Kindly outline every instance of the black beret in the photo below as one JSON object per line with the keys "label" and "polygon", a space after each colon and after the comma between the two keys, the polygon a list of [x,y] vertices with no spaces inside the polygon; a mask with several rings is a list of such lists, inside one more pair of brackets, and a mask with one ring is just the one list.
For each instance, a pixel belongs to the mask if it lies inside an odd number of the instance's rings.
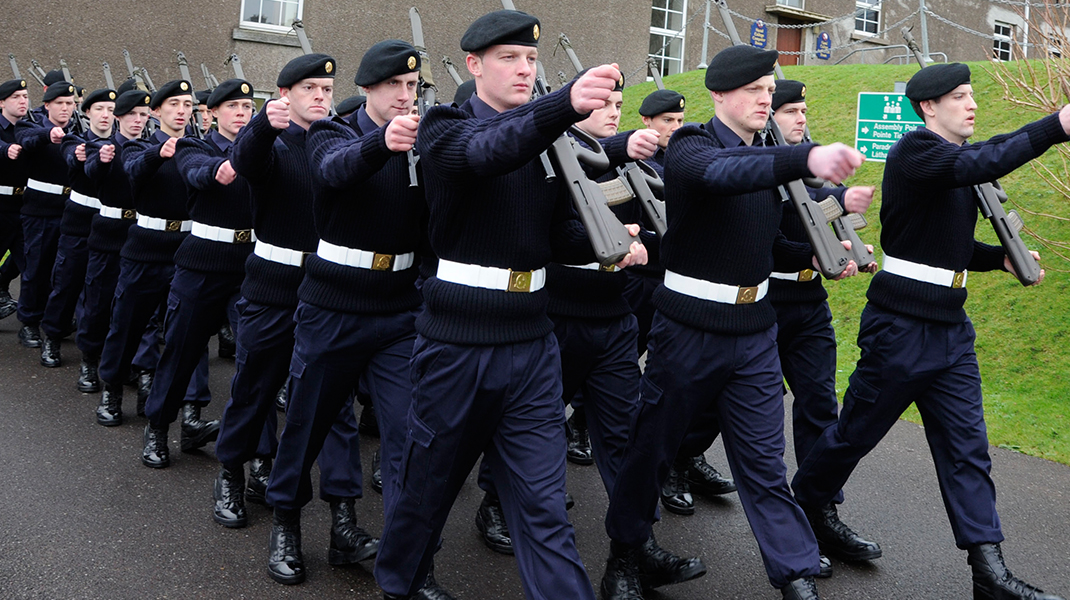
{"label": "black beret", "polygon": [[337,105],[336,112],[339,116],[346,116],[353,113],[362,105],[366,103],[366,97],[362,95],[355,95],[347,98]]}
{"label": "black beret", "polygon": [[82,102],[81,109],[83,112],[88,110],[94,103],[101,102],[114,102],[117,98],[117,93],[113,90],[105,88],[106,89],[97,89],[87,95]]}
{"label": "black beret", "polygon": [[325,54],[308,54],[297,57],[285,65],[278,76],[276,84],[279,88],[289,88],[301,80],[313,78],[334,78],[337,64],[333,58]]}
{"label": "black beret", "polygon": [[477,52],[494,45],[510,45],[537,46],[541,33],[539,20],[535,17],[520,11],[502,10],[483,15],[471,24],[463,36],[461,42],[461,50],[468,52]]}
{"label": "black beret", "polygon": [[201,90],[195,92],[194,96],[195,100],[195,103],[199,105],[208,103],[207,102],[213,91],[207,90]]}
{"label": "black beret", "polygon": [[172,97],[188,95],[192,97],[193,91],[192,86],[187,80],[173,80],[162,85],[152,97],[150,104],[150,108],[154,110],[160,107],[164,101]]}
{"label": "black beret", "polygon": [[48,72],[43,78],[43,82],[46,87],[61,82],[66,81],[62,70],[55,69]]}
{"label": "black beret", "polygon": [[648,95],[643,101],[639,109],[639,115],[647,117],[652,117],[664,113],[684,112],[685,108],[685,99],[683,95],[675,91],[667,90],[658,90]]}
{"label": "black beret", "polygon": [[8,98],[18,91],[27,89],[26,81],[21,79],[15,79],[13,80],[9,80],[1,84],[0,85],[0,101],[4,100]]}
{"label": "black beret", "polygon": [[774,67],[778,57],[778,52],[774,50],[767,51],[751,46],[743,45],[729,46],[717,54],[710,62],[706,72],[705,85],[708,90],[722,92],[734,90],[757,80],[762,77],[773,73]]}
{"label": "black beret", "polygon": [[242,79],[229,79],[221,83],[214,89],[206,100],[207,108],[212,109],[228,101],[238,99],[253,99],[253,88],[250,83]]}
{"label": "black beret", "polygon": [[142,90],[134,89],[123,92],[118,96],[113,114],[117,117],[127,114],[137,107],[142,106],[147,108],[150,104],[150,94]]}
{"label": "black beret", "polygon": [[44,93],[42,100],[44,102],[50,102],[60,97],[74,96],[75,88],[72,84],[66,83],[56,83],[49,86]]}
{"label": "black beret", "polygon": [[76,85],[75,87],[76,93],[78,96],[82,96],[85,92],[85,88]]}
{"label": "black beret", "polygon": [[379,42],[367,50],[363,56],[357,73],[354,80],[356,85],[364,87],[370,86],[398,75],[414,72],[420,68],[420,57],[416,50],[410,43],[400,40],[393,39]]}
{"label": "black beret", "polygon": [[[622,73],[612,91],[617,92],[622,92],[625,84],[625,79]],[[589,67],[581,71],[575,76],[574,80],[578,79],[588,72],[591,68]]]}
{"label": "black beret", "polygon": [[967,65],[960,63],[936,64],[925,67],[914,74],[906,85],[905,95],[911,100],[917,102],[938,98],[950,92],[960,85],[970,83],[970,70]]}
{"label": "black beret", "polygon": [[771,109],[775,111],[785,104],[805,102],[806,89],[804,84],[798,81],[792,80],[778,80],[776,83],[776,88],[772,98]]}
{"label": "black beret", "polygon": [[137,82],[135,78],[127,78],[117,89],[117,94],[121,95],[126,92],[132,90],[138,89]]}
{"label": "black beret", "polygon": [[467,80],[457,87],[453,101],[458,107],[470,99],[470,97],[474,95],[476,91],[476,87],[475,80]]}

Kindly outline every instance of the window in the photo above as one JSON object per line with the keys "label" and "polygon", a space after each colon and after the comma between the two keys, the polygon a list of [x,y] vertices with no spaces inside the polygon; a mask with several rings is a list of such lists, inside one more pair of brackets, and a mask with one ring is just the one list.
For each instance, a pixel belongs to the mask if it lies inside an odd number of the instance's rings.
{"label": "window", "polygon": [[660,67],[662,76],[680,73],[683,71],[684,48],[684,38],[683,33],[687,4],[687,0],[653,0],[651,18],[649,56],[655,58]]}
{"label": "window", "polygon": [[778,5],[787,6],[802,9],[804,8],[804,0],[777,0],[776,3]]}
{"label": "window", "polygon": [[241,26],[246,27],[271,31],[289,31],[294,21],[302,18],[303,0],[242,0],[241,15]]}
{"label": "window", "polygon": [[1000,61],[1010,61],[1012,56],[1011,52],[1012,30],[1011,25],[996,21],[994,28],[993,53],[993,59]]}
{"label": "window", "polygon": [[856,0],[855,27],[855,32],[870,35],[875,35],[879,32],[881,0]]}

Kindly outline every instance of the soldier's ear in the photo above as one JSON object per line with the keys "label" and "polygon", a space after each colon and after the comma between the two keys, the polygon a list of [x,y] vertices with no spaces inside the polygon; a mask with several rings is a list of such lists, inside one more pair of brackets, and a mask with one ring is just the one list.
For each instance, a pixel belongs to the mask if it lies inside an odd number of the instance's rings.
{"label": "soldier's ear", "polygon": [[466,56],[466,65],[470,73],[475,77],[481,77],[482,73],[482,57],[471,53]]}

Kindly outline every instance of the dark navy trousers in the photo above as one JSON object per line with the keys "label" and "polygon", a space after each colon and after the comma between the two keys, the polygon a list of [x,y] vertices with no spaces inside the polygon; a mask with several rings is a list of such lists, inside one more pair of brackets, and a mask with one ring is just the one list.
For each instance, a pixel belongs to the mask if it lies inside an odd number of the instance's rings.
{"label": "dark navy trousers", "polygon": [[862,314],[858,339],[861,354],[847,389],[838,422],[826,428],[792,480],[797,499],[802,505],[816,507],[828,502],[841,489],[860,460],[880,442],[911,402],[916,405],[922,417],[926,438],[933,457],[941,492],[957,545],[961,548],[983,543],[999,543],[1003,538],[995,503],[995,487],[990,475],[991,468],[979,370],[974,349],[975,332],[970,320],[954,324],[927,321],[897,314],[868,303]]}
{"label": "dark navy trousers", "polygon": [[176,267],[167,299],[167,310],[165,318],[165,345],[157,367],[152,389],[145,406],[146,415],[153,427],[162,428],[175,421],[184,401],[185,391],[201,363],[207,361],[206,347],[211,337],[217,333],[224,322],[229,322],[233,329],[237,327],[236,303],[240,295],[240,289],[244,274],[213,273]]}
{"label": "dark navy trousers", "polygon": [[84,300],[82,293],[86,275],[88,256],[88,238],[64,234],[59,237],[55,264],[52,273],[51,293],[48,297],[41,323],[41,332],[51,338],[57,340],[70,333],[71,319],[76,316],[80,321],[84,314]]}
{"label": "dark navy trousers", "polygon": [[[79,321],[76,342],[85,359],[92,361],[99,361],[111,321],[113,300],[120,271],[120,257],[118,253],[106,253],[89,250],[87,259],[86,276],[83,288],[84,306],[83,315]],[[155,369],[159,358],[159,349],[156,342],[156,329],[150,326],[146,328],[132,362],[132,366],[141,369]]]}
{"label": "dark navy trousers", "polygon": [[19,277],[25,266],[25,247],[22,222],[20,213],[15,211],[0,212],[0,258],[6,252],[10,252],[10,256],[0,268],[0,286],[4,286],[4,289],[9,289],[11,281]]}
{"label": "dark navy trousers", "polygon": [[[236,340],[235,373],[232,381],[231,396],[225,407],[215,448],[216,456],[229,471],[240,472],[245,462],[257,457],[268,458],[277,455],[277,419],[274,401],[277,393],[286,382],[294,349],[294,307],[260,305],[243,297],[237,302],[238,323],[235,332]],[[359,462],[352,461],[353,448],[359,448],[357,422],[351,400],[338,413],[318,459],[320,470],[320,497],[326,500],[355,497],[361,495]]]}
{"label": "dark navy trousers", "polygon": [[647,350],[648,339],[655,310],[652,301],[653,293],[663,281],[663,276],[653,276],[629,270],[625,270],[627,281],[624,294],[634,315],[637,319],[638,333],[637,332],[638,354],[640,358]]}
{"label": "dark navy trousers", "polygon": [[[140,346],[142,337],[152,317],[167,299],[175,269],[174,263],[146,263],[120,257],[120,272],[116,285],[112,315],[99,366],[99,374],[102,381],[111,386],[117,387],[123,384]],[[211,400],[208,388],[207,353],[203,352],[203,368],[199,366],[187,392],[187,399],[205,406]]]}
{"label": "dark navy trousers", "polygon": [[786,478],[783,397],[783,381],[776,346],[777,327],[751,335],[729,335],[706,332],[681,324],[656,312],[651,332],[646,369],[641,384],[641,393],[621,471],[611,497],[606,520],[607,533],[615,541],[635,547],[649,539],[662,483],[690,425],[714,407],[722,430],[729,465],[738,486],[739,497],[761,551],[771,585],[780,589],[793,579],[819,574],[818,544],[803,513],[791,494]]}
{"label": "dark navy trousers", "polygon": [[24,325],[35,326],[40,325],[51,289],[51,273],[56,260],[60,234],[60,217],[39,217],[22,215],[25,256],[25,266],[22,270],[20,292],[18,302],[18,318]]}
{"label": "dark navy trousers", "polygon": [[[415,326],[416,310],[392,314],[360,314],[340,312],[301,302],[295,314],[296,325],[294,350],[290,370],[290,382],[286,423],[280,438],[277,456],[266,495],[268,503],[276,508],[299,509],[311,500],[311,467],[341,409],[345,407],[352,413],[352,398],[363,376],[375,408],[380,434],[384,507],[391,505],[397,493],[397,473],[400,466],[409,405],[412,399],[412,386],[408,368],[416,335]],[[354,443],[351,458],[359,472],[359,444]],[[359,476],[354,489],[360,494]]]}
{"label": "dark navy trousers", "polygon": [[496,346],[473,346],[444,343],[417,336],[411,366],[413,390],[396,502],[388,507],[375,568],[376,580],[385,592],[401,595],[414,594],[425,580],[445,522],[458,493],[479,456],[484,454],[493,476],[513,542],[514,552],[527,599],[594,599],[593,589],[576,549],[574,531],[565,511],[565,416],[562,394],[560,354],[554,334],[536,340]]}

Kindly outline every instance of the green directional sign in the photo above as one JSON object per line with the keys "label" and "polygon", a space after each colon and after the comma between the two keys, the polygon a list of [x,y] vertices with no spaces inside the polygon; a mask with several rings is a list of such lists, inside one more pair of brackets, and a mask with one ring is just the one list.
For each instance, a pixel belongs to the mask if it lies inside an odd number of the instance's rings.
{"label": "green directional sign", "polygon": [[855,148],[865,156],[866,160],[885,162],[888,152],[892,145],[906,133],[925,124],[914,111],[908,100],[904,94],[861,92],[858,97],[856,139]]}

